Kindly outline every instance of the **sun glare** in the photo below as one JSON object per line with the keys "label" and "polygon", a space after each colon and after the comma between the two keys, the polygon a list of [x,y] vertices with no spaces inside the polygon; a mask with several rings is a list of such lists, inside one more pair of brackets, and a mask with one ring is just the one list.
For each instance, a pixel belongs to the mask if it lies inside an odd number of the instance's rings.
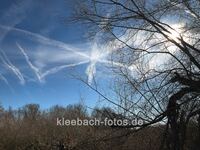
{"label": "sun glare", "polygon": [[102,48],[99,48],[97,44],[94,44],[91,49],[90,56],[90,61],[93,62],[98,62],[103,56],[101,49]]}
{"label": "sun glare", "polygon": [[90,57],[90,61],[95,62],[93,61],[97,62],[99,59],[101,55],[99,51],[96,49],[94,50],[92,50]]}
{"label": "sun glare", "polygon": [[183,32],[182,27],[183,29],[183,24],[173,24],[171,25],[172,29],[169,29],[169,32],[171,32],[166,34],[169,36],[169,37],[177,42],[180,42],[179,38],[180,40],[181,37],[181,33]]}

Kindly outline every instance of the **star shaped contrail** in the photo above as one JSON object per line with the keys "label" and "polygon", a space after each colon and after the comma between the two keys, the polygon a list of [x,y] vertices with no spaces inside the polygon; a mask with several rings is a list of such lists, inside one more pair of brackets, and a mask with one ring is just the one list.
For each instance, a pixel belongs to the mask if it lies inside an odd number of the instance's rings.
{"label": "star shaped contrail", "polygon": [[[95,76],[96,72],[96,65],[97,63],[101,63],[107,65],[126,68],[129,69],[129,67],[121,63],[108,60],[107,57],[114,51],[118,48],[118,46],[114,47],[109,46],[107,47],[99,48],[97,44],[95,42],[91,47],[87,48],[89,49],[89,55],[88,52],[83,52],[79,49],[75,47],[65,43],[45,37],[39,34],[13,27],[5,26],[0,24],[0,28],[11,31],[16,31],[26,35],[27,36],[31,39],[35,40],[40,43],[59,48],[61,48],[66,51],[70,52],[74,55],[76,56],[84,59],[84,61],[79,61],[81,62],[67,64],[54,67],[45,71],[43,71],[31,62],[30,55],[29,57],[25,49],[22,45],[17,42],[16,43],[16,44],[28,65],[35,75],[37,79],[40,83],[44,81],[46,76],[56,73],[66,68],[73,67],[85,64],[88,64],[86,71],[87,76],[88,80],[88,84],[92,84],[94,76]],[[6,57],[7,62],[3,59],[7,66],[15,73],[22,83],[25,83],[25,81],[22,74],[18,68],[11,63],[7,57]]]}

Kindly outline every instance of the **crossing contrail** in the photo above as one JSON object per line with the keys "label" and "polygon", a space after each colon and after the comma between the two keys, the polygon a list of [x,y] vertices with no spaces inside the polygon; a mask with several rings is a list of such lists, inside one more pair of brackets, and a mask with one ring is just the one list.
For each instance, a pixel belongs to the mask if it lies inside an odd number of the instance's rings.
{"label": "crossing contrail", "polygon": [[25,84],[25,80],[23,75],[17,67],[13,65],[9,59],[8,58],[6,54],[1,50],[0,49],[1,54],[0,57],[4,65],[9,69],[17,76],[21,83],[21,84]]}
{"label": "crossing contrail", "polygon": [[36,33],[35,33],[25,30],[13,27],[5,26],[0,24],[0,28],[2,28],[6,30],[15,31],[22,33],[29,36],[35,40],[42,44],[45,44],[61,48],[67,51],[69,51],[80,56],[88,58],[88,55],[84,54],[83,52],[79,52],[77,48],[73,47],[70,45],[63,43],[63,42],[51,39]]}
{"label": "crossing contrail", "polygon": [[[35,66],[31,61],[30,57],[26,52],[26,51],[22,46],[22,45],[16,42],[16,44],[18,48],[24,57],[26,61],[26,62],[35,75],[37,79],[40,83],[44,81],[46,76],[56,73],[66,68],[73,67],[85,64],[89,64],[88,65],[85,72],[88,78],[88,83],[91,84],[96,73],[96,65],[97,63],[101,63],[112,66],[120,67],[124,68],[129,69],[129,67],[121,63],[108,60],[107,59],[108,56],[119,48],[123,46],[116,40],[112,41],[112,43],[107,43],[109,44],[100,47],[94,42],[91,47],[88,47],[88,51],[81,52],[81,50],[80,49],[60,41],[54,40],[41,35],[36,33],[13,27],[5,26],[0,24],[0,28],[7,30],[19,32],[28,36],[32,39],[42,44],[44,44],[60,48],[72,53],[75,57],[76,58],[84,58],[84,61],[80,61],[80,62],[62,65],[54,67],[45,71],[43,71],[38,67]],[[16,76],[20,79],[21,83],[24,84],[25,80],[23,75],[17,67],[13,65],[7,57],[3,55],[4,57],[1,56],[1,58],[4,63],[8,68],[14,72]],[[91,52],[90,54],[87,52],[89,51]]]}
{"label": "crossing contrail", "polygon": [[40,82],[42,81],[41,74],[39,68],[38,68],[32,64],[32,63],[29,58],[29,57],[25,51],[23,47],[22,49],[22,46],[20,44],[16,43],[17,47],[19,48],[23,55],[24,55],[25,59],[29,66],[35,74],[37,78]]}
{"label": "crossing contrail", "polygon": [[30,67],[37,77],[37,79],[41,82],[42,82],[44,78],[48,75],[53,74],[57,72],[66,68],[73,67],[84,64],[89,62],[88,60],[86,61],[82,61],[78,63],[74,63],[65,65],[58,66],[50,69],[46,71],[43,74],[40,70],[40,69],[33,65],[29,58],[29,57],[22,46],[18,43],[16,43],[18,48],[19,48],[22,53],[24,56],[26,60],[26,61]]}

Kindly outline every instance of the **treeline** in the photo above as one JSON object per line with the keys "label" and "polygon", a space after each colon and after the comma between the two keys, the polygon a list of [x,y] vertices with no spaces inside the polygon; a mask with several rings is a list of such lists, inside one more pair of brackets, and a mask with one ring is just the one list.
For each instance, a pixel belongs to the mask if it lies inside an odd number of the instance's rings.
{"label": "treeline", "polygon": [[[101,119],[106,117],[110,118],[115,117],[119,117],[119,115],[110,108],[97,108],[89,113],[86,107],[80,104],[70,105],[66,107],[58,106],[54,106],[46,110],[42,110],[38,104],[29,104],[15,110],[11,108],[7,109],[7,110],[0,106],[0,150],[70,150],[103,150],[133,150],[131,149],[140,150],[145,150],[148,146],[148,149],[155,150],[159,149],[160,140],[165,127],[164,125],[160,125],[155,127],[149,127],[141,131],[134,133],[134,129],[119,128],[115,127],[97,126],[57,126],[57,118],[63,117],[67,119],[74,119],[78,118],[83,119],[87,119],[96,118]],[[196,134],[190,134],[189,146],[195,142]],[[189,132],[195,133],[193,130]]]}

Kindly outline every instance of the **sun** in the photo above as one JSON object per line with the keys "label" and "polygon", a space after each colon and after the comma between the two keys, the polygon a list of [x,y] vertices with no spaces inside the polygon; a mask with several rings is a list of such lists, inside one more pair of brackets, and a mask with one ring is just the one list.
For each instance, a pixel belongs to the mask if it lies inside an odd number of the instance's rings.
{"label": "sun", "polygon": [[170,30],[167,31],[170,31],[166,33],[169,38],[177,42],[178,43],[180,43],[180,40],[182,36],[181,35],[183,32],[183,24],[179,23],[170,25],[172,27],[168,29]]}

